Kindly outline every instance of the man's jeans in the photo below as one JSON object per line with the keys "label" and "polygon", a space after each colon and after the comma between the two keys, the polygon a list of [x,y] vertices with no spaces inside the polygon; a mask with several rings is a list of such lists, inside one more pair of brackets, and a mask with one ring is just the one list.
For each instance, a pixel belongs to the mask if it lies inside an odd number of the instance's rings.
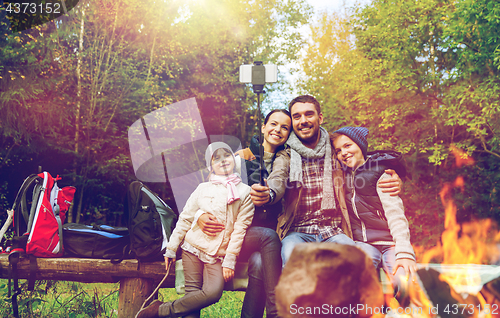
{"label": "man's jeans", "polygon": [[277,310],[275,300],[275,293],[274,289],[278,282],[281,272],[282,265],[280,252],[281,250],[281,243],[277,234],[273,229],[263,227],[253,226],[248,229],[242,246],[241,255],[241,259],[248,259],[249,264],[248,271],[249,278],[241,313],[241,317],[245,318],[250,317],[263,317],[264,307],[266,307],[266,317],[277,317]]}
{"label": "man's jeans", "polygon": [[342,233],[338,234],[324,240],[321,235],[301,233],[299,232],[289,232],[282,241],[282,247],[281,254],[284,266],[288,260],[293,250],[297,244],[311,242],[331,242],[348,245],[355,245],[354,241],[346,235]]}

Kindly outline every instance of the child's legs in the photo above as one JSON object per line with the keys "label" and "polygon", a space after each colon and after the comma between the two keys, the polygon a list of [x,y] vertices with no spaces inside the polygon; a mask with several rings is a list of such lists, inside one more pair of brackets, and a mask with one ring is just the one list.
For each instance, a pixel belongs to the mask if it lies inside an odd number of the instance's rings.
{"label": "child's legs", "polygon": [[395,262],[395,247],[393,246],[383,246],[382,251],[381,249],[382,255],[382,265],[384,270],[391,276],[394,268]]}
{"label": "child's legs", "polygon": [[406,275],[404,268],[399,267],[394,275],[393,274],[396,259],[395,258],[395,246],[383,246],[382,253],[382,264],[385,271],[391,280],[393,287],[396,291],[398,290],[403,291],[407,280]]}
{"label": "child's legs", "polygon": [[356,241],[354,245],[363,251],[372,259],[375,269],[377,269],[382,260],[382,254],[378,248],[376,246],[363,242]]}
{"label": "child's legs", "polygon": [[166,303],[159,308],[160,317],[167,317],[171,316],[180,317],[199,317],[201,309],[217,302],[222,295],[224,284],[221,262],[219,260],[214,264],[207,264],[200,261],[198,257],[183,250],[182,255],[185,279],[185,296],[170,303]]}

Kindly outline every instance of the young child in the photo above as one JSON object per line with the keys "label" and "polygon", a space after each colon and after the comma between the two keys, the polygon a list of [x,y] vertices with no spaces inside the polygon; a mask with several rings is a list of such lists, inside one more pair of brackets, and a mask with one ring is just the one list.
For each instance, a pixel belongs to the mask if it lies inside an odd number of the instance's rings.
{"label": "young child", "polygon": [[[175,260],[177,250],[180,245],[182,252],[182,257],[185,279],[185,296],[172,302],[161,302],[156,300],[137,314],[136,318],[163,317],[199,317],[201,309],[217,302],[222,295],[224,282],[233,279],[235,265],[247,228],[252,222],[254,207],[250,197],[250,187],[242,183],[240,177],[235,171],[235,158],[231,149],[226,143],[216,142],[209,145],[205,155],[207,166],[210,171],[209,181],[200,184],[191,195],[186,203],[168,243],[165,255],[166,266]],[[197,224],[197,217],[204,212],[208,212],[215,216],[226,228],[214,236],[209,236],[203,233]]]}
{"label": "young child", "polygon": [[392,196],[387,193],[383,193],[376,184],[380,180],[391,176],[383,171],[387,169],[401,170],[405,168],[400,164],[401,154],[394,151],[382,151],[372,152],[367,156],[367,141],[368,129],[363,127],[343,127],[332,134],[331,139],[337,158],[345,168],[345,198],[350,217],[354,240],[357,246],[371,257],[376,268],[381,264],[392,280],[394,287],[402,291],[403,287],[400,280],[402,275],[408,275],[416,273],[415,253],[410,242],[410,235],[408,222],[405,216],[403,202],[399,196]]}

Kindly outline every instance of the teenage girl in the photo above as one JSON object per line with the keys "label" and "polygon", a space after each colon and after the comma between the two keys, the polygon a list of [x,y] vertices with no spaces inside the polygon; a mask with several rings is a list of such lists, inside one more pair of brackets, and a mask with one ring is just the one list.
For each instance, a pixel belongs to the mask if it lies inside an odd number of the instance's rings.
{"label": "teenage girl", "polygon": [[368,129],[363,127],[343,127],[332,134],[331,139],[337,158],[345,168],[345,190],[347,207],[349,212],[354,241],[372,260],[375,268],[382,266],[391,279],[396,291],[405,292],[404,284],[405,280],[400,279],[406,275],[415,274],[417,269],[415,253],[410,242],[410,235],[408,222],[405,216],[403,202],[399,196],[392,196],[388,193],[383,193],[377,181],[391,177],[384,170],[389,169],[395,169],[401,171],[405,168],[400,164],[401,154],[394,151],[379,151],[367,153],[368,142],[367,141]]}

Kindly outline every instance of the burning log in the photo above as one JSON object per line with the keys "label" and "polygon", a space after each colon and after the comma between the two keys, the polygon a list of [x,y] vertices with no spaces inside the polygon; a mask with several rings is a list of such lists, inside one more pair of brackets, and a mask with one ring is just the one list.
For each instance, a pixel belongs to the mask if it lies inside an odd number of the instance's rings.
{"label": "burning log", "polygon": [[500,272],[498,266],[470,264],[455,264],[451,265],[437,264],[428,264],[418,269],[418,284],[412,284],[410,290],[411,303],[414,308],[419,308],[418,315],[413,315],[409,317],[428,318],[446,318],[450,317],[469,318],[491,318],[500,317]]}
{"label": "burning log", "polygon": [[[462,318],[475,317],[474,310],[469,314],[466,309],[471,299],[468,296],[468,301],[466,301],[450,287],[448,283],[440,278],[440,272],[430,268],[428,269],[419,269],[418,272],[419,277],[422,284],[425,289],[428,298],[434,305],[427,311],[431,314],[439,315],[443,318]],[[472,307],[474,309],[479,302],[475,298]],[[465,310],[462,309],[465,305]]]}
{"label": "burning log", "polygon": [[383,312],[384,299],[380,282],[372,262],[362,251],[355,247],[333,243],[306,243],[297,245],[284,269],[276,289],[276,298],[279,315],[284,318],[299,317],[370,317],[379,315]]}
{"label": "burning log", "polygon": [[[498,278],[485,284],[483,288],[480,293],[484,299],[484,305],[488,304],[490,310],[489,311],[492,317],[500,317],[500,278]],[[482,306],[485,307],[487,306]]]}

